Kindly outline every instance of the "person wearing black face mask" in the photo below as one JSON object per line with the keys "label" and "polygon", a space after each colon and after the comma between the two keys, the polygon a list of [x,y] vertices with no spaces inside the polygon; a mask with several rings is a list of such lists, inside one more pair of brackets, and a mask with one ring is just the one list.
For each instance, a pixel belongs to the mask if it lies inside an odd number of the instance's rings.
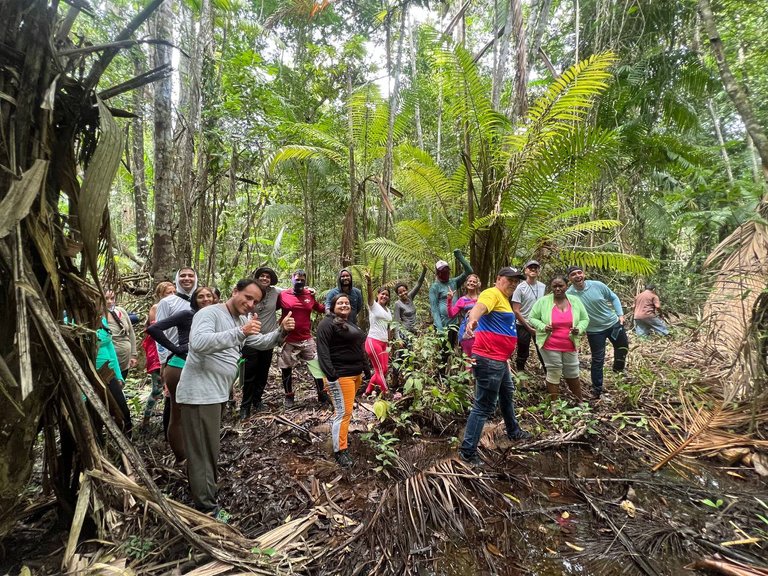
{"label": "person wearing black face mask", "polygon": [[278,361],[278,366],[281,370],[282,379],[285,392],[285,408],[291,408],[294,404],[294,396],[292,376],[292,369],[299,360],[304,360],[315,382],[319,403],[330,405],[330,400],[324,389],[323,374],[318,361],[316,344],[311,332],[311,315],[313,310],[321,314],[325,312],[325,305],[317,301],[313,290],[306,288],[306,271],[299,269],[292,276],[292,289],[281,292],[278,298],[278,307],[282,312],[283,317],[290,311],[297,327],[287,337]]}

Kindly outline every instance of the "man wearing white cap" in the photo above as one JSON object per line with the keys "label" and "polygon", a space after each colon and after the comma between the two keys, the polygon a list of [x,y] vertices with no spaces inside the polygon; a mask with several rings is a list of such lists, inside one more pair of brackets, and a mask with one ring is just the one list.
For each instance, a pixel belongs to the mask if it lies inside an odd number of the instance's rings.
{"label": "man wearing white cap", "polygon": [[[540,263],[535,260],[529,260],[524,267],[525,281],[519,283],[513,294],[511,301],[513,310],[516,318],[517,338],[516,367],[517,372],[523,371],[530,354],[530,346],[532,338],[536,347],[535,330],[526,320],[537,300],[544,296],[546,288],[545,284],[539,281]],[[545,363],[541,362],[542,368]]]}
{"label": "man wearing white cap", "polygon": [[452,346],[457,342],[457,328],[449,330],[450,326],[458,327],[458,318],[450,319],[447,308],[447,296],[449,291],[456,291],[461,287],[468,275],[473,273],[472,267],[460,250],[456,248],[454,255],[462,265],[463,271],[460,275],[450,278],[450,265],[445,260],[439,260],[435,266],[436,278],[430,287],[429,296],[431,311],[435,328],[440,334],[448,331],[448,339]]}

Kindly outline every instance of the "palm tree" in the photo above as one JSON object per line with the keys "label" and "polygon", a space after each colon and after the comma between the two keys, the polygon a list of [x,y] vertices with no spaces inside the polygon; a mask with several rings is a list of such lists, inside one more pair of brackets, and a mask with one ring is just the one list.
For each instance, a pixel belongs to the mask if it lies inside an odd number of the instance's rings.
{"label": "palm tree", "polygon": [[559,262],[571,262],[634,273],[645,273],[653,268],[648,260],[609,249],[575,249],[582,235],[619,228],[620,223],[614,220],[589,220],[586,209],[574,210],[574,201],[586,193],[612,157],[616,134],[592,127],[587,120],[597,97],[606,89],[615,58],[609,53],[596,55],[573,66],[554,81],[545,94],[534,103],[523,122],[516,125],[492,108],[488,84],[480,75],[471,55],[461,47],[445,48],[437,43],[432,56],[446,95],[446,114],[456,124],[471,132],[471,145],[464,161],[449,174],[427,152],[405,145],[398,148],[396,183],[406,200],[421,202],[425,216],[397,222],[394,240],[379,237],[366,244],[373,255],[413,262],[423,262],[446,254],[453,246],[473,245],[473,264],[483,280],[488,281],[493,271],[517,256],[542,255]]}

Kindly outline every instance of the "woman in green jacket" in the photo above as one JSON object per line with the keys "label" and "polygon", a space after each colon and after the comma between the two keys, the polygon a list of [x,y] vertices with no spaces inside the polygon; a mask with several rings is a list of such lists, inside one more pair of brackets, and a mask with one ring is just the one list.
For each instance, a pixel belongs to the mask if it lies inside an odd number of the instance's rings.
{"label": "woman in green jacket", "polygon": [[547,389],[553,401],[558,399],[560,379],[564,378],[570,390],[578,401],[582,400],[581,385],[579,375],[578,340],[585,333],[590,319],[579,297],[566,295],[567,281],[563,275],[557,275],[550,282],[551,292],[537,301],[527,319],[536,330],[536,337],[546,368],[546,377]]}

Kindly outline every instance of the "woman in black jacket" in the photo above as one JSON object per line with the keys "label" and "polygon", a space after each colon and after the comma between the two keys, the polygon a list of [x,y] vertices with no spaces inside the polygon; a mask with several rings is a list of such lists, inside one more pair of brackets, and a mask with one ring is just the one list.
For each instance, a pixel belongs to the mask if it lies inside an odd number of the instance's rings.
{"label": "woman in black jacket", "polygon": [[[168,358],[162,372],[162,379],[169,392],[171,403],[171,413],[167,435],[169,443],[178,463],[186,459],[185,447],[181,427],[181,419],[180,408],[176,400],[176,390],[185,361],[188,350],[189,334],[194,316],[197,311],[215,302],[215,295],[209,287],[198,287],[190,296],[190,309],[180,311],[149,326],[145,329],[155,341],[172,353]],[[178,329],[178,345],[173,344],[163,332],[173,327]]]}
{"label": "woman in black jacket", "polygon": [[362,381],[362,374],[365,368],[365,354],[363,348],[366,336],[358,327],[349,321],[351,310],[349,297],[341,292],[330,301],[330,315],[325,317],[318,326],[316,337],[319,363],[327,381],[327,385],[334,408],[334,415],[332,425],[332,432],[334,456],[340,466],[346,468],[354,464],[347,451],[348,441],[348,430],[353,408],[355,393]]}

